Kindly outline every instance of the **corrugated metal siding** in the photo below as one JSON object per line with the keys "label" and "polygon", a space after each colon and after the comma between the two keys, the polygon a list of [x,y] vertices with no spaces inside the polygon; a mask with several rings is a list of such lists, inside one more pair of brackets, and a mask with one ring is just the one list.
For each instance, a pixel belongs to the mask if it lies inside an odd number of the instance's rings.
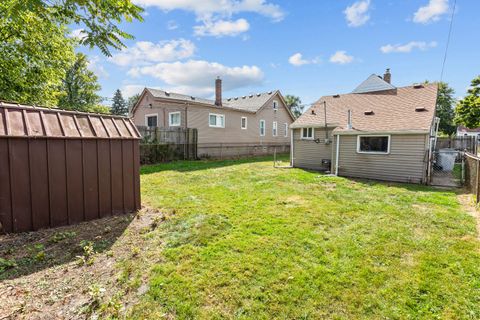
{"label": "corrugated metal siding", "polygon": [[2,103],[0,109],[0,229],[6,232],[21,232],[59,226],[102,217],[118,213],[131,212],[140,209],[139,144],[139,134],[131,121],[124,118],[15,105]]}
{"label": "corrugated metal siding", "polygon": [[[364,178],[391,181],[421,183],[425,182],[426,170],[426,157],[428,137],[425,135],[401,135],[395,134],[391,136],[390,155],[357,153],[357,135],[340,135],[340,141],[339,164],[339,175],[342,176]],[[332,163],[335,164],[335,150],[333,156]],[[336,141],[334,141],[334,147],[336,146]]]}
{"label": "corrugated metal siding", "polygon": [[[332,159],[332,144],[324,144],[325,134],[325,129],[314,129],[314,139],[318,138],[322,141],[319,144],[311,140],[301,140],[301,129],[295,129],[294,131],[293,162],[295,167],[319,170],[326,169],[321,163],[322,159]],[[328,134],[331,140],[332,134],[331,130]]]}

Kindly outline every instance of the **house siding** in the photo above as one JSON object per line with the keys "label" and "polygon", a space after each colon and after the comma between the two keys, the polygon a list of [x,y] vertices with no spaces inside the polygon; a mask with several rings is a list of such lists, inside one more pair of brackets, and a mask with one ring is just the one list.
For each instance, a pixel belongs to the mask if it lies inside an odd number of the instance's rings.
{"label": "house siding", "polygon": [[[320,138],[321,142],[317,143],[314,141],[301,139],[301,129],[294,129],[293,132],[294,136],[293,137],[294,144],[293,149],[293,166],[295,167],[318,170],[330,170],[322,165],[322,159],[332,159],[332,144],[324,144],[325,134],[325,129],[318,129],[317,127],[314,131],[314,139]],[[331,139],[333,131],[329,130],[328,133],[329,138]]]}
{"label": "house siding", "polygon": [[[374,179],[379,180],[403,182],[416,183],[424,183],[426,178],[428,141],[428,135],[420,134],[416,135],[412,134],[392,134],[390,142],[390,153],[385,155],[381,154],[371,154],[357,153],[357,135],[340,135],[340,142],[338,175],[341,176]],[[333,147],[332,165],[333,171],[335,170],[336,142],[337,136],[335,136]]]}
{"label": "house siding", "polygon": [[[145,126],[145,116],[151,114],[158,114],[158,126],[168,128],[168,112],[181,112],[181,127],[198,128],[198,155],[218,156],[241,155],[250,151],[248,146],[253,145],[275,144],[290,145],[290,126],[293,121],[285,106],[277,94],[273,95],[265,105],[256,113],[247,112],[219,107],[212,107],[196,104],[188,104],[159,100],[154,98],[147,91],[139,103],[133,116],[134,123],[138,126]],[[225,115],[225,128],[209,127],[209,113]],[[265,120],[266,124],[265,136],[260,136],[260,120]],[[241,129],[241,117],[247,117],[247,129]],[[273,121],[277,121],[277,136],[272,136]],[[273,100],[277,100],[279,104],[277,112],[273,108]],[[288,123],[287,137],[285,137],[284,123]],[[284,153],[289,151],[281,149]]]}

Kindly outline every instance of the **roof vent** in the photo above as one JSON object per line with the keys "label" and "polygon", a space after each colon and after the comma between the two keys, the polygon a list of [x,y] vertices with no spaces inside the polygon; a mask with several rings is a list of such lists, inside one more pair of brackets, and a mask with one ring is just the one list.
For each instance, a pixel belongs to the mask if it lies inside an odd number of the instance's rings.
{"label": "roof vent", "polygon": [[366,110],[365,112],[364,110],[364,115],[374,115],[374,114],[373,110]]}
{"label": "roof vent", "polygon": [[228,98],[227,101],[231,101],[231,98]]}
{"label": "roof vent", "polygon": [[333,94],[333,98],[338,98],[341,96],[338,94],[334,95]]}
{"label": "roof vent", "polygon": [[165,95],[168,96],[170,96],[170,92],[166,91],[165,90]]}
{"label": "roof vent", "polygon": [[424,112],[428,110],[424,107],[416,107],[415,110],[417,112]]}
{"label": "roof vent", "polygon": [[250,93],[249,98],[252,98],[253,96],[253,94],[251,94]]}
{"label": "roof vent", "polygon": [[246,99],[246,96],[242,96],[242,99]]}
{"label": "roof vent", "polygon": [[413,83],[413,88],[418,89],[425,87],[422,85],[424,84],[415,83],[414,85]]}
{"label": "roof vent", "polygon": [[234,100],[238,100],[238,97],[235,97]]}
{"label": "roof vent", "polygon": [[189,97],[192,99],[190,100],[195,100],[195,97],[193,96]]}
{"label": "roof vent", "polygon": [[259,93],[256,94],[258,98],[259,97],[262,95]]}
{"label": "roof vent", "polygon": [[269,91],[268,93],[270,96],[273,92],[274,91]]}

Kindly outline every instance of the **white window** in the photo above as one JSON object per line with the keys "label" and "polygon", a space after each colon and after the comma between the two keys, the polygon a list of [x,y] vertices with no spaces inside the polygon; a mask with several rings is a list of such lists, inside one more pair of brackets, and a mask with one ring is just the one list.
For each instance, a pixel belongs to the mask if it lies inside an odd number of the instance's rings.
{"label": "white window", "polygon": [[301,137],[303,139],[314,139],[314,129],[312,128],[302,128]]}
{"label": "white window", "polygon": [[277,136],[277,123],[278,122],[274,121],[272,127],[272,136]]}
{"label": "white window", "polygon": [[278,110],[278,102],[279,101],[275,100],[273,102],[273,108],[274,110]]}
{"label": "white window", "polygon": [[247,129],[247,117],[242,117],[241,120],[241,129]]}
{"label": "white window", "polygon": [[372,135],[368,136],[362,135],[357,137],[357,152],[360,153],[383,154],[388,154],[390,151],[390,135]]}
{"label": "white window", "polygon": [[284,137],[288,137],[288,123],[284,123]]}
{"label": "white window", "polygon": [[169,126],[180,126],[181,122],[181,113],[179,112],[170,112],[169,115]]}
{"label": "white window", "polygon": [[214,114],[210,113],[209,116],[209,125],[210,127],[221,128],[225,128],[225,116],[221,114]]}
{"label": "white window", "polygon": [[158,125],[158,114],[148,114],[146,115],[145,116],[145,125],[148,127],[157,127]]}
{"label": "white window", "polygon": [[260,120],[260,136],[265,136],[265,120]]}

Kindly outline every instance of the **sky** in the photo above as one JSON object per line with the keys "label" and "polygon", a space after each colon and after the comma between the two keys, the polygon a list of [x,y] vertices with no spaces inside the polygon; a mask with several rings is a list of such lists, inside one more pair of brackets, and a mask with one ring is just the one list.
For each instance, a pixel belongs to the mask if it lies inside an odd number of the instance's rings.
{"label": "sky", "polygon": [[[135,39],[125,41],[126,49],[114,51],[112,57],[106,57],[97,49],[79,48],[90,57],[90,69],[96,73],[102,86],[101,95],[110,98],[118,87],[126,97],[139,92],[146,86],[210,99],[214,94],[214,80],[219,75],[223,80],[224,98],[279,89],[282,93],[299,96],[306,107],[324,95],[350,92],[372,73],[382,75],[387,67],[391,69],[393,86],[406,86],[417,82],[440,80],[441,71],[454,4],[454,0],[295,0],[132,0],[144,9],[144,22],[121,23],[121,29],[133,35]],[[453,25],[443,79],[455,89],[457,98],[464,96],[472,79],[480,74],[480,44],[478,40],[480,0],[458,0],[454,14]],[[72,27],[72,36],[82,37],[81,26]]]}

